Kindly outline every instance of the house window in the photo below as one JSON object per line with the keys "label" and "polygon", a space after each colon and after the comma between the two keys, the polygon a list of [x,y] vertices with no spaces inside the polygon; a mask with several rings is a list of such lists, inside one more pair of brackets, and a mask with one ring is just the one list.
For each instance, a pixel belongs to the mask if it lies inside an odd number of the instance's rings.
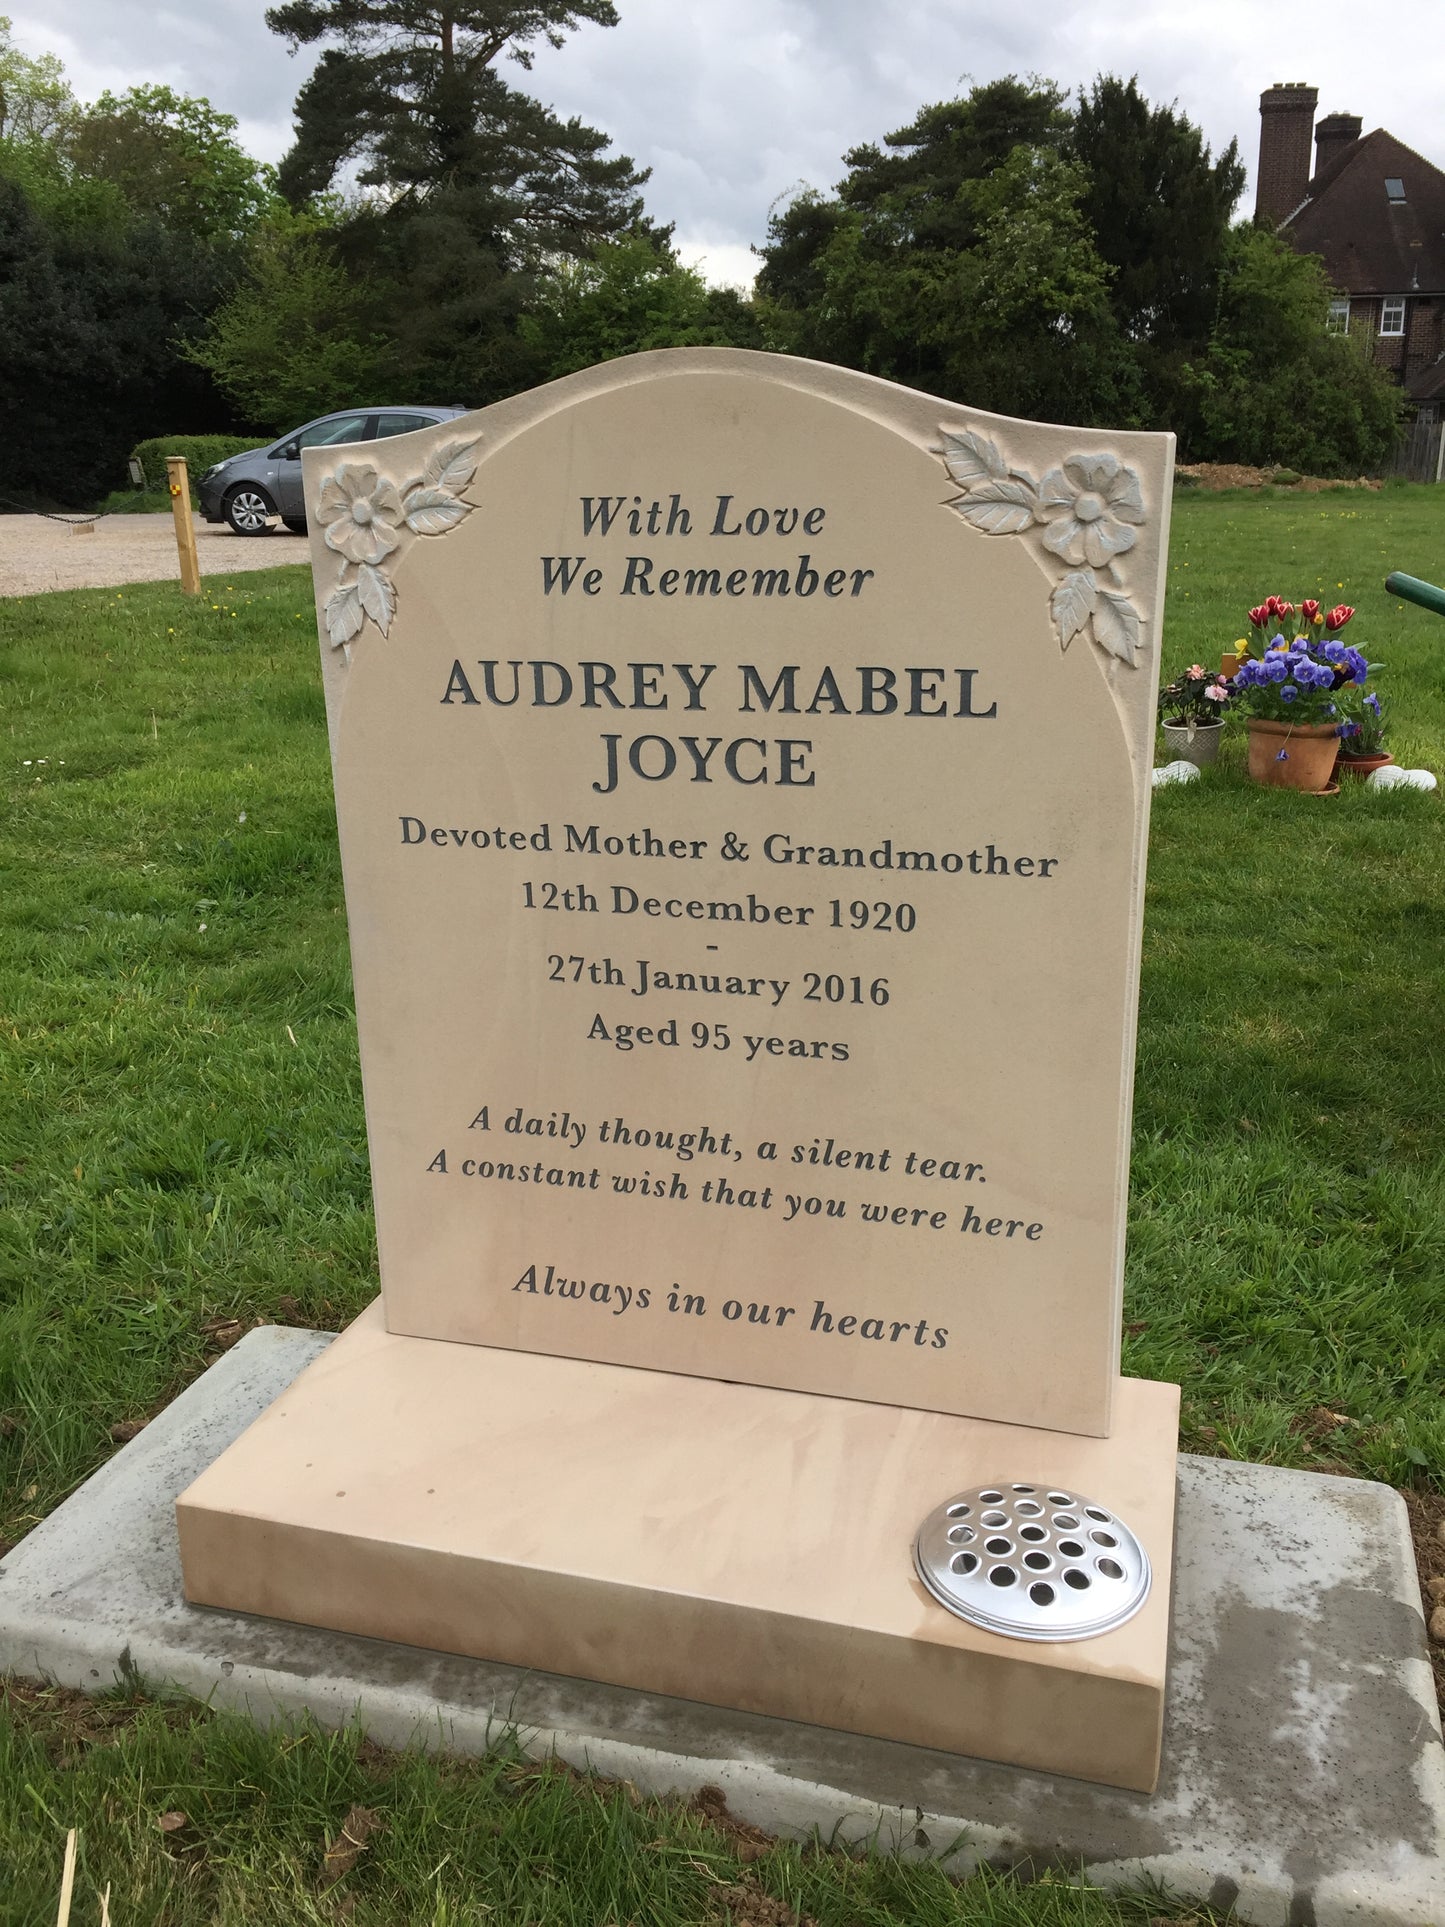
{"label": "house window", "polygon": [[1390,202],[1397,203],[1403,202],[1406,198],[1403,180],[1395,177],[1386,177],[1385,182],[1387,197]]}
{"label": "house window", "polygon": [[1347,297],[1335,297],[1330,300],[1327,328],[1330,333],[1344,334],[1349,332],[1350,302]]}
{"label": "house window", "polygon": [[1380,332],[1381,336],[1404,336],[1405,299],[1383,300],[1381,311]]}

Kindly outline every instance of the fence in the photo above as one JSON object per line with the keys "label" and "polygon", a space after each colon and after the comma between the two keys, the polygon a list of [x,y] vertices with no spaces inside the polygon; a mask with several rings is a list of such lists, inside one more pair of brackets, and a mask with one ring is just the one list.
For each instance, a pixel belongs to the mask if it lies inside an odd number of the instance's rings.
{"label": "fence", "polygon": [[1445,479],[1445,422],[1418,420],[1407,427],[1391,464],[1386,468],[1385,473],[1418,482],[1439,482]]}

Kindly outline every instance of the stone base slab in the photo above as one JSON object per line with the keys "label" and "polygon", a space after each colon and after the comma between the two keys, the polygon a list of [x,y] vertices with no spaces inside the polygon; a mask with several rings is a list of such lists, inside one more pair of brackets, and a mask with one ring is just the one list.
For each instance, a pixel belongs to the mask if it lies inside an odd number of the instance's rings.
{"label": "stone base slab", "polygon": [[1229,1907],[1258,1927],[1422,1927],[1445,1920],[1445,1769],[1408,1531],[1399,1497],[1381,1485],[1185,1456],[1179,1462],[1174,1604],[1161,1778],[1152,1797],[671,1698],[187,1605],[183,1596],[173,1502],[332,1341],[324,1335],[271,1327],[250,1333],[0,1563],[0,1668],[96,1692],[137,1675],[267,1719],[307,1712],[331,1725],[359,1717],[378,1741],[480,1753],[503,1727],[516,1726],[527,1749],[664,1794],[720,1785],[739,1816],[774,1831],[880,1843],[907,1856],[943,1855],[958,1874],[982,1862],[1074,1868],[1104,1887],[1151,1887]]}
{"label": "stone base slab", "polygon": [[[192,1601],[967,1754],[1147,1791],[1155,1784],[1162,1727],[1177,1447],[1177,1387],[1121,1379],[1107,1441],[814,1394],[389,1333],[377,1302],[177,1502],[184,1589]],[[970,1625],[932,1599],[913,1567],[912,1539],[924,1516],[962,1489],[1019,1481],[1081,1493],[1123,1518],[1146,1547],[1155,1581],[1145,1606],[1122,1626],[1087,1640],[1045,1642],[1004,1637]],[[1104,1607],[1120,1580],[1097,1567],[1084,1518],[1072,1572]],[[1057,1614],[1074,1598],[1055,1573]]]}

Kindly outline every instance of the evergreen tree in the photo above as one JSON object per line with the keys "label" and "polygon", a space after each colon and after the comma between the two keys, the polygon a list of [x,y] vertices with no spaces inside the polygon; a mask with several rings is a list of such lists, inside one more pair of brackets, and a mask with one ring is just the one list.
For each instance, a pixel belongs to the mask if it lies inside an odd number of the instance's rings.
{"label": "evergreen tree", "polygon": [[75,99],[58,61],[21,54],[0,19],[0,490],[84,507],[124,480],[124,459],[138,440],[150,434],[232,428],[235,419],[210,382],[186,357],[186,348],[234,283],[245,230],[274,199],[265,169],[240,150],[232,118],[165,88],[137,88],[86,107]]}
{"label": "evergreen tree", "polygon": [[1011,77],[976,88],[964,99],[930,106],[883,144],[852,149],[835,199],[807,192],[772,218],[758,285],[766,327],[780,345],[1004,412],[1091,421],[1130,419],[1136,407],[1132,361],[1117,332],[1108,298],[1109,275],[1081,209],[1089,179],[1064,153],[1070,122],[1060,88]]}
{"label": "evergreen tree", "polygon": [[1084,205],[1101,258],[1112,268],[1111,301],[1121,329],[1131,340],[1146,341],[1161,352],[1206,341],[1215,320],[1221,271],[1233,209],[1243,189],[1246,174],[1234,140],[1215,162],[1198,128],[1173,107],[1152,109],[1135,82],[1102,75],[1079,98],[1069,146],[1090,177]]}
{"label": "evergreen tree", "polygon": [[843,156],[849,172],[838,192],[845,205],[861,209],[888,208],[912,246],[953,251],[973,245],[978,235],[977,219],[970,206],[967,186],[987,179],[1018,147],[1061,150],[1070,127],[1063,91],[1049,82],[1008,77],[978,86],[961,98],[923,108],[910,125],[885,137],[886,154],[874,145],[862,145]]}
{"label": "evergreen tree", "polygon": [[1069,126],[1062,90],[1047,82],[1022,82],[1011,76],[976,88],[965,97],[923,108],[909,125],[885,137],[883,145],[863,144],[843,156],[848,172],[833,199],[808,189],[772,216],[757,285],[760,293],[798,311],[812,307],[822,292],[819,261],[844,224],[848,209],[871,217],[880,245],[949,254],[974,246],[978,238],[977,216],[965,188],[987,178],[1019,146],[1043,149],[1061,148]]}
{"label": "evergreen tree", "polygon": [[618,19],[610,0],[542,0],[542,4],[517,4],[517,0],[290,0],[267,10],[267,23],[295,45],[331,42],[296,102],[296,141],[280,170],[281,189],[297,204],[330,187],[345,164],[359,160],[361,184],[379,189],[388,203],[414,206],[443,193],[458,195],[457,211],[475,235],[489,237],[508,269],[550,253],[578,254],[635,224],[642,212],[638,191],[648,176],[623,155],[608,156],[609,137],[575,119],[564,121],[502,78],[497,65],[505,55],[527,70],[538,40],[556,47],[583,21],[610,27]]}
{"label": "evergreen tree", "polygon": [[42,216],[19,184],[0,175],[0,468],[0,491],[85,507],[123,481],[125,456],[148,433],[231,427],[231,420],[202,377],[181,359],[176,342],[194,332],[223,292],[215,253],[155,222],[118,226],[69,225]]}

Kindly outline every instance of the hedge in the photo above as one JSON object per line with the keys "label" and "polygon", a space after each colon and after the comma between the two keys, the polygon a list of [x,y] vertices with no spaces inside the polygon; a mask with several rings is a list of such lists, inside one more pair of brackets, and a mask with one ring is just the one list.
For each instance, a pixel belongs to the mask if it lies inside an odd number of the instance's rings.
{"label": "hedge", "polygon": [[149,490],[164,490],[167,486],[166,457],[181,456],[187,460],[189,478],[193,486],[209,468],[228,457],[266,444],[264,438],[215,435],[180,435],[147,438],[133,449],[133,458],[141,463],[145,476],[145,487]]}

